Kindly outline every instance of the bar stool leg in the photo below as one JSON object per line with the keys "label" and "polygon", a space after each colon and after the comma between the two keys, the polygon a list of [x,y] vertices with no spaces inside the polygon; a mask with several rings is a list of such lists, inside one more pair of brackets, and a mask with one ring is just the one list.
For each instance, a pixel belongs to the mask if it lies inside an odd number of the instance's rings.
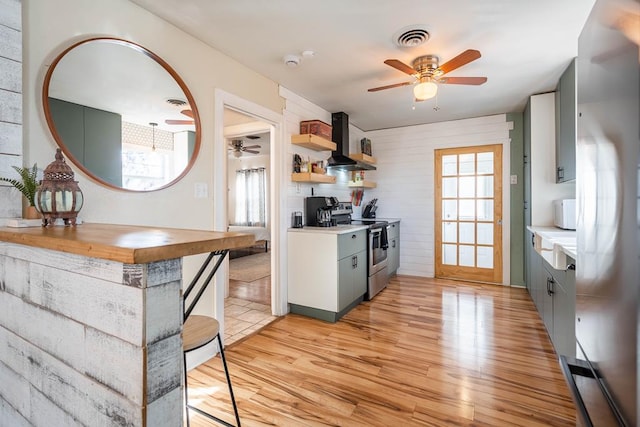
{"label": "bar stool leg", "polygon": [[184,390],[186,419],[186,423],[187,427],[190,427],[189,409],[188,398],[188,392],[187,383],[188,379],[187,366],[186,353],[183,352],[184,378]]}
{"label": "bar stool leg", "polygon": [[237,427],[241,427],[240,419],[236,403],[235,397],[233,391],[230,377],[228,371],[222,343],[221,338],[219,332],[217,338],[221,357],[226,378],[233,407],[237,425]]}

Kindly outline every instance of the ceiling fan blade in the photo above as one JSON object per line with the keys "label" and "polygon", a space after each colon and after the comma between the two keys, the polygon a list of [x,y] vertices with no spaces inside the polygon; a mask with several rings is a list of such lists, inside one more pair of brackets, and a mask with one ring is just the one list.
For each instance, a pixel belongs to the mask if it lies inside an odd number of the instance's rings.
{"label": "ceiling fan blade", "polygon": [[250,146],[244,146],[245,149],[255,149],[257,148],[258,149],[262,147],[259,145],[252,145]]}
{"label": "ceiling fan blade", "polygon": [[186,109],[181,111],[182,114],[193,119],[194,118],[192,110],[188,109]]}
{"label": "ceiling fan blade", "polygon": [[385,86],[368,89],[369,92],[374,92],[387,89],[404,86],[410,85],[413,83],[409,82],[402,82],[404,83],[399,83]]}
{"label": "ceiling fan blade", "polygon": [[407,74],[412,75],[419,73],[413,68],[396,59],[389,59],[384,61],[385,64],[397,69],[398,70]]}
{"label": "ceiling fan blade", "polygon": [[254,154],[259,154],[259,151],[244,149],[242,150],[245,152],[246,152]]}
{"label": "ceiling fan blade", "polygon": [[164,123],[171,125],[193,125],[195,121],[191,120],[180,120],[168,119],[164,121],[166,122]]}
{"label": "ceiling fan blade", "polygon": [[477,50],[469,49],[460,54],[447,62],[441,65],[438,69],[444,74],[448,73],[479,58],[481,57],[481,53]]}
{"label": "ceiling fan blade", "polygon": [[438,82],[444,84],[451,84],[472,85],[479,85],[483,84],[487,81],[486,77],[447,77],[439,79],[438,78]]}

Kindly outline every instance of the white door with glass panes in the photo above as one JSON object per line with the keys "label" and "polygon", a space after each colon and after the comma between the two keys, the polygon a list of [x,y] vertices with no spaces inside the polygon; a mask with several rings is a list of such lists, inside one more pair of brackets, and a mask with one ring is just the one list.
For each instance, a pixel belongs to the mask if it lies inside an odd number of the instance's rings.
{"label": "white door with glass panes", "polygon": [[489,145],[449,149],[435,150],[435,277],[483,282],[502,283],[502,145]]}

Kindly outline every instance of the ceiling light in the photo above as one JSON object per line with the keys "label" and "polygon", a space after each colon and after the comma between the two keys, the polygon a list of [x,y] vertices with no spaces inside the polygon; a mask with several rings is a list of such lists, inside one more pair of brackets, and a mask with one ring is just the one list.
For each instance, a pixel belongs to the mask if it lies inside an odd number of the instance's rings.
{"label": "ceiling light", "polygon": [[425,81],[422,81],[414,87],[414,95],[417,100],[426,100],[432,98],[436,95],[438,89],[437,84],[429,80]]}
{"label": "ceiling light", "polygon": [[152,151],[156,151],[155,138],[155,129],[158,125],[158,123],[152,122],[149,123],[149,124],[152,128]]}
{"label": "ceiling light", "polygon": [[239,150],[235,151],[234,150],[233,154],[235,158],[240,158],[242,156],[242,152]]}

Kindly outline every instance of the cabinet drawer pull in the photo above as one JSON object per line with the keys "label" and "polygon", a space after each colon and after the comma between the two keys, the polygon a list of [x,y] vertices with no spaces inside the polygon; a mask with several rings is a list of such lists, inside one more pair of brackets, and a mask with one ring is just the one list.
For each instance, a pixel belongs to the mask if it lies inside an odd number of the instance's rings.
{"label": "cabinet drawer pull", "polygon": [[553,289],[554,279],[552,278],[547,278],[547,293],[550,297],[551,296],[555,293]]}
{"label": "cabinet drawer pull", "polygon": [[356,234],[354,234],[350,237],[353,239],[355,239],[357,237]]}

